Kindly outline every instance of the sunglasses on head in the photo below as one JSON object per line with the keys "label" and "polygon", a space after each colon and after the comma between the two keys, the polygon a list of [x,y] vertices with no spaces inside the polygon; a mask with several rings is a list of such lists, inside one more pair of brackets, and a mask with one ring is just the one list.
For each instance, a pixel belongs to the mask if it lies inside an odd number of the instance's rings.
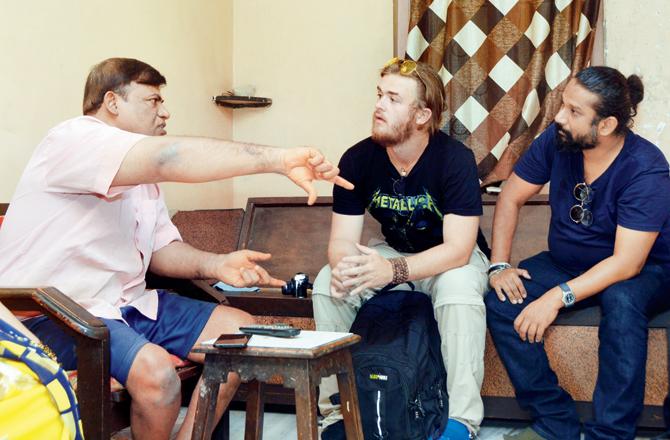
{"label": "sunglasses on head", "polygon": [[574,205],[570,210],[570,217],[573,222],[580,223],[585,226],[591,226],[593,223],[593,213],[586,207],[593,199],[594,190],[589,185],[584,182],[575,185],[573,191],[573,195],[579,203]]}
{"label": "sunglasses on head", "polygon": [[408,76],[415,72],[417,68],[417,64],[414,60],[402,59],[398,57],[394,57],[387,62],[384,66],[384,68],[397,64],[399,64],[400,68],[399,72],[403,75]]}

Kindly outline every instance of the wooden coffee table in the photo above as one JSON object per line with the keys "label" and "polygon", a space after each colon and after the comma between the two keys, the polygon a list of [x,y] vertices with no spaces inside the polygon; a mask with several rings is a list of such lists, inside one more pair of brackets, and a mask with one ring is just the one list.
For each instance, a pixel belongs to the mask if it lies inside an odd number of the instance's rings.
{"label": "wooden coffee table", "polygon": [[205,354],[201,386],[199,392],[192,439],[204,440],[214,427],[214,417],[216,402],[220,384],[225,382],[229,372],[235,372],[239,374],[242,381],[249,381],[249,393],[247,401],[245,439],[262,439],[262,432],[264,409],[263,387],[272,376],[281,375],[284,386],[295,390],[297,432],[299,440],[318,440],[317,419],[317,396],[316,391],[321,379],[332,374],[336,374],[340,391],[341,405],[347,439],[363,440],[363,436],[353,369],[349,347],[357,343],[360,339],[359,335],[350,334],[336,340],[313,348],[284,348],[248,347],[240,349],[216,348],[210,345],[201,345],[194,347],[193,352]]}

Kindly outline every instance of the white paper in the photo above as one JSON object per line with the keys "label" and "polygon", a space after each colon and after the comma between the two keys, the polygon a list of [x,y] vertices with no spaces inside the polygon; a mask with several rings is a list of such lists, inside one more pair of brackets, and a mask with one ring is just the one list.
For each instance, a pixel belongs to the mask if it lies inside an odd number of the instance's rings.
{"label": "white paper", "polygon": [[[277,348],[295,348],[308,349],[317,347],[349,336],[352,333],[338,332],[314,331],[302,330],[300,334],[291,338],[286,338],[269,336],[253,335],[246,346],[250,347]],[[201,345],[212,345],[216,339],[203,341]]]}

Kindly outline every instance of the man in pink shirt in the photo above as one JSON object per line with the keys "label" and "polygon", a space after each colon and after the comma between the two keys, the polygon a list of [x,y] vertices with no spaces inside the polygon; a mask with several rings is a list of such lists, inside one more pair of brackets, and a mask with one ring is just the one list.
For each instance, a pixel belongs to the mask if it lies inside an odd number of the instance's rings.
{"label": "man in pink shirt", "polygon": [[[160,275],[183,278],[216,278],[236,286],[261,285],[281,286],[283,282],[270,276],[259,264],[271,255],[247,250],[219,255],[200,251],[182,242],[179,232],[171,222],[157,182],[206,182],[240,175],[271,172],[285,175],[308,193],[311,204],[317,195],[311,181],[326,180],[351,189],[352,185],[338,176],[339,170],[312,148],[283,149],[205,138],[165,136],[168,114],[159,90],[167,81],[155,68],[135,59],[112,58],[95,65],[86,80],[82,116],[64,122],[50,130],[32,156],[19,183],[0,231],[0,286],[55,286],[106,322],[110,330],[111,374],[126,386],[132,397],[131,427],[134,438],[168,439],[180,407],[180,383],[169,358],[170,353],[202,363],[202,356],[189,354],[191,347],[198,342],[238,330],[239,326],[253,322],[252,316],[240,310],[146,289],[144,278],[148,268]],[[55,352],[66,369],[77,365],[72,340],[58,329],[45,316],[26,321],[27,327]],[[221,415],[240,382],[233,374],[220,392],[216,415]],[[190,438],[197,399],[193,400],[177,438]]]}

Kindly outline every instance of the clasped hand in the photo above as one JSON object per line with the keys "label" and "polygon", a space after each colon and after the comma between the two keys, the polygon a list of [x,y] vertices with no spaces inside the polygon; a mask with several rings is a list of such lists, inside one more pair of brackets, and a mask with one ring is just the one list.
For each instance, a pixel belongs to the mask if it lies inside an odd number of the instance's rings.
{"label": "clasped hand", "polygon": [[390,262],[375,250],[368,247],[357,244],[355,245],[361,254],[352,256],[343,257],[331,273],[331,294],[335,297],[340,298],[350,295],[357,295],[362,293],[367,289],[378,288],[386,285],[392,281],[393,277],[393,270]]}

